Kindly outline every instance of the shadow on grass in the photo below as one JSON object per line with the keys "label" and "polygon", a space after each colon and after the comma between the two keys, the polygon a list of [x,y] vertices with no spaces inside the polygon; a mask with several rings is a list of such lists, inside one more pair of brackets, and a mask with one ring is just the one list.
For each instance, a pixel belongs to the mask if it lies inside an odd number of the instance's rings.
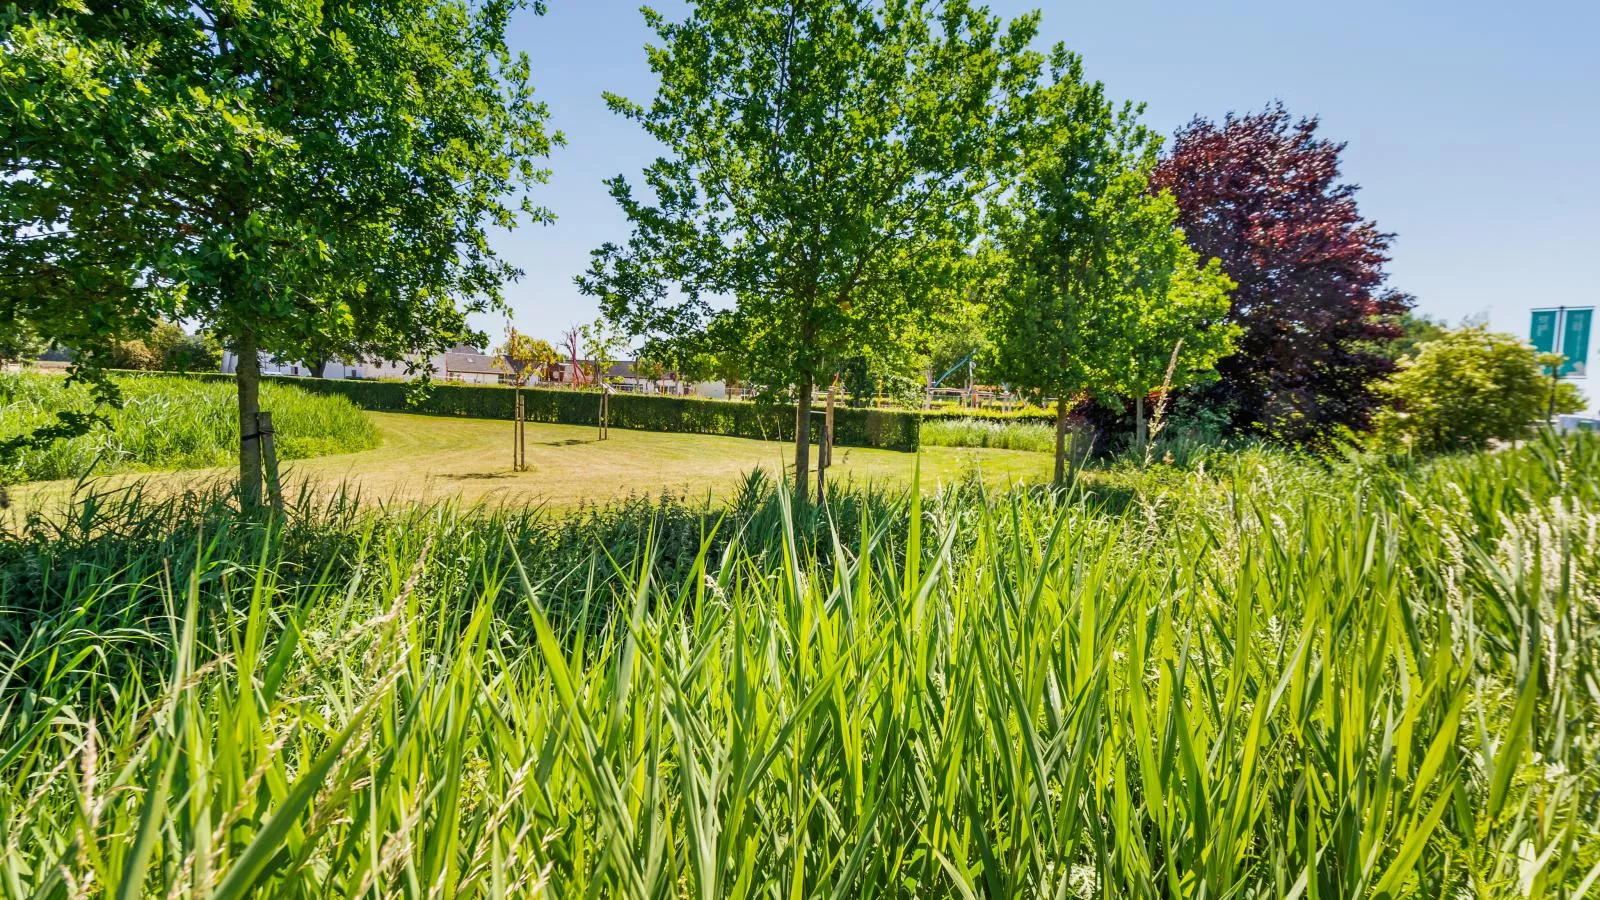
{"label": "shadow on grass", "polygon": [[559,447],[595,443],[597,439],[584,439],[570,438],[566,439],[548,441],[536,442],[539,446],[552,446]]}
{"label": "shadow on grass", "polygon": [[494,480],[514,477],[515,473],[507,472],[471,472],[473,473],[442,474],[437,477],[449,480]]}

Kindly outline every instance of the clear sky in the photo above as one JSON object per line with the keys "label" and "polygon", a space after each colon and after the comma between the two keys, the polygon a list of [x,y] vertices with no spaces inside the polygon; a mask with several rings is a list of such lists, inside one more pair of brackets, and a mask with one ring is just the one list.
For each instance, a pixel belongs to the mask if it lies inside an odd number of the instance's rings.
{"label": "clear sky", "polygon": [[[1529,306],[1595,304],[1600,295],[1592,268],[1600,241],[1600,49],[1600,3],[1582,0],[1513,3],[1476,0],[1346,0],[1340,4],[1285,2],[1024,2],[992,0],[991,9],[1007,16],[1042,8],[1041,44],[1064,41],[1115,97],[1147,102],[1147,122],[1167,135],[1192,117],[1256,110],[1277,97],[1296,115],[1320,115],[1323,135],[1346,143],[1345,179],[1361,185],[1361,212],[1395,235],[1390,284],[1417,296],[1420,311],[1452,321],[1487,313],[1496,327],[1525,334]],[[607,112],[600,94],[607,89],[646,102],[655,88],[641,48],[649,38],[636,4],[621,0],[549,0],[545,17],[524,14],[513,26],[512,43],[532,58],[535,85],[568,143],[551,158],[552,180],[534,198],[557,213],[557,223],[496,236],[496,245],[528,274],[507,291],[518,328],[554,341],[566,327],[594,318],[596,307],[571,281],[587,264],[590,249],[629,233],[600,180],[620,172],[634,177],[659,151],[635,126]],[[484,319],[476,323],[497,338],[504,319]],[[667,0],[654,7],[671,16],[683,5]]]}

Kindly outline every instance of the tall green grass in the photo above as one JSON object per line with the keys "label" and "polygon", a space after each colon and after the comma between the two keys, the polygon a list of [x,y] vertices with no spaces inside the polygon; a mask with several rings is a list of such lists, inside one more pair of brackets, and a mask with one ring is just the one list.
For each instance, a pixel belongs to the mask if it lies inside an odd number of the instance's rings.
{"label": "tall green grass", "polygon": [[[147,376],[118,380],[125,402],[121,409],[109,412],[109,423],[82,437],[23,452],[6,475],[13,481],[51,480],[134,470],[197,468],[224,465],[237,458],[238,424],[235,389],[231,384],[172,376]],[[261,391],[262,407],[272,411],[279,457],[288,460],[367,449],[377,444],[376,430],[362,412],[344,397],[310,394],[286,385],[264,384]],[[35,374],[0,374],[0,440],[54,421],[57,411],[88,410],[93,406],[85,388],[67,386],[63,377]]]}
{"label": "tall green grass", "polygon": [[756,481],[725,515],[666,504],[592,513],[577,522],[439,506],[364,512],[343,498],[299,509],[282,526],[234,519],[215,498],[90,497],[75,517],[0,541],[0,882],[7,896],[1098,897],[1579,897],[1600,874],[1600,551],[1600,442],[1588,438],[1398,470],[1358,463],[1328,469],[1261,457],[1213,464],[1153,491],[1133,483],[1121,502],[1034,490],[991,495],[966,485],[932,498],[836,495],[832,511],[791,510],[782,494]]}
{"label": "tall green grass", "polygon": [[1054,431],[1050,426],[1037,423],[975,418],[946,419],[942,418],[928,418],[921,424],[921,439],[924,444],[943,446],[992,448],[1052,452],[1054,448]]}

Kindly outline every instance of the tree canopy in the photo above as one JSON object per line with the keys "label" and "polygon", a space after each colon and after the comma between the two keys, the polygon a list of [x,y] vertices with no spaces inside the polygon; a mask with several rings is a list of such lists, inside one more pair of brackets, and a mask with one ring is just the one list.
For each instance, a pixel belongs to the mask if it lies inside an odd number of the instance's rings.
{"label": "tree canopy", "polygon": [[520,387],[527,384],[533,376],[548,377],[549,369],[560,360],[555,349],[545,340],[532,337],[520,332],[514,327],[509,327],[504,342],[494,351],[497,364],[504,368],[514,384]]}
{"label": "tree canopy", "polygon": [[682,22],[645,11],[658,40],[648,57],[661,88],[648,106],[608,94],[610,106],[666,146],[668,153],[645,170],[643,196],[622,176],[609,181],[612,194],[635,228],[628,242],[601,246],[580,285],[633,333],[660,340],[697,333],[715,318],[738,341],[744,376],[769,395],[792,394],[797,400],[796,493],[806,494],[811,389],[854,355],[888,354],[943,299],[980,224],[979,196],[1000,141],[1003,104],[1036,62],[1026,48],[1035,33],[1035,16],[1005,24],[963,0],[934,4],[921,0],[781,2],[698,3]]}
{"label": "tree canopy", "polygon": [[465,313],[498,304],[502,284],[518,272],[490,248],[485,229],[550,218],[522,193],[547,175],[533,164],[560,138],[545,131],[546,109],[533,98],[526,57],[508,50],[504,32],[520,0],[331,0],[316,4],[269,0],[248,4],[154,0],[106,3],[12,5],[0,13],[0,104],[11,127],[0,147],[0,226],[8,236],[0,260],[0,319],[11,315],[80,350],[90,365],[125,332],[148,329],[158,317],[199,323],[238,354],[241,419],[241,494],[247,505],[260,501],[260,474],[253,441],[258,351],[285,358],[337,355],[397,359],[444,349],[468,332]]}
{"label": "tree canopy", "polygon": [[1235,431],[1261,433],[1292,442],[1317,441],[1341,427],[1364,430],[1381,402],[1374,387],[1394,366],[1377,347],[1401,334],[1394,322],[1412,305],[1412,298],[1383,286],[1391,236],[1360,215],[1355,199],[1356,186],[1339,181],[1342,146],[1317,137],[1317,119],[1293,120],[1280,104],[1255,114],[1227,117],[1219,124],[1198,118],[1179,131],[1172,148],[1152,175],[1152,186],[1174,194],[1187,238],[1202,257],[1220,258],[1223,271],[1237,283],[1230,318],[1243,329],[1236,353],[1219,361],[1219,380],[1202,392],[1206,402],[1228,410]]}
{"label": "tree canopy", "polygon": [[1147,186],[1158,145],[1158,138],[1138,122],[1139,108],[1110,102],[1101,83],[1085,81],[1080,58],[1058,46],[1053,53],[1049,81],[1032,96],[1033,119],[1023,134],[1008,197],[992,209],[999,268],[991,307],[997,371],[1012,386],[1057,401],[1056,480],[1064,480],[1067,411],[1080,396],[1108,396],[1130,391],[1142,399],[1161,379],[1178,339],[1195,342],[1184,374],[1197,373],[1225,349],[1231,336],[1222,328],[1206,329],[1226,312],[1228,282],[1213,264],[1202,268],[1176,226],[1177,210],[1169,196],[1150,194]]}
{"label": "tree canopy", "polygon": [[1379,386],[1381,392],[1393,405],[1377,414],[1376,423],[1380,446],[1424,453],[1482,449],[1492,442],[1525,438],[1547,415],[1580,412],[1586,405],[1575,384],[1551,378],[1548,373],[1561,361],[1557,354],[1540,354],[1524,340],[1475,325],[1450,331],[1417,346],[1415,355],[1401,361],[1399,370]]}

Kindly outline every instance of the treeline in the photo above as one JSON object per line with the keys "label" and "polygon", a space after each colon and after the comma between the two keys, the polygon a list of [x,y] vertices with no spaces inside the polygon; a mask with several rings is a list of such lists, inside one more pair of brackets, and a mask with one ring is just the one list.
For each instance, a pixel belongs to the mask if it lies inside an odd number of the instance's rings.
{"label": "treeline", "polygon": [[[1124,411],[1139,442],[1148,416],[1182,395],[1236,433],[1310,445],[1373,426],[1410,298],[1385,286],[1390,235],[1360,214],[1334,144],[1281,108],[1185,126],[1169,148],[1064,46],[1038,47],[1040,13],[1006,20],[964,0],[935,4],[824,0],[692,4],[680,20],[645,12],[654,40],[646,55],[660,89],[642,102],[609,94],[606,102],[664,148],[638,179],[605,182],[633,230],[597,248],[577,283],[652,362],[683,373],[716,373],[797,405],[795,488],[807,488],[810,408],[818,393],[900,382],[954,362],[1053,409],[1059,476],[1071,427],[1092,407]],[[527,198],[549,175],[542,162],[563,139],[534,95],[528,60],[506,43],[511,4],[424,0],[411,4],[210,9],[206,3],[133,0],[109,15],[77,5],[0,9],[0,98],[9,120],[0,148],[0,333],[73,347],[78,374],[114,405],[115,387],[102,373],[120,363],[161,321],[190,324],[238,355],[241,496],[248,506],[262,499],[256,444],[261,354],[295,360],[427,358],[462,341],[482,345],[468,314],[504,309],[502,286],[521,272],[489,243],[490,230],[554,218]],[[66,419],[17,441],[45,441],[92,426],[94,417]]]}

